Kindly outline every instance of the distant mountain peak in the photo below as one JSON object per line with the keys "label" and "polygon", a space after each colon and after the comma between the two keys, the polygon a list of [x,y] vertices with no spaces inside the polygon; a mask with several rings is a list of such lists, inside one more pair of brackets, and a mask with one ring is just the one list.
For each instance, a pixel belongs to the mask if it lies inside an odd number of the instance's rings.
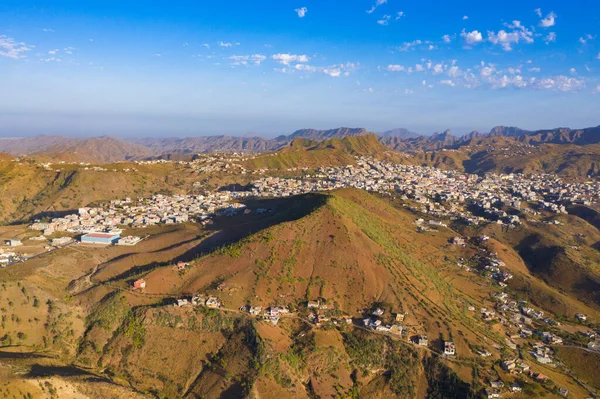
{"label": "distant mountain peak", "polygon": [[512,126],[497,126],[490,130],[489,136],[506,136],[513,137],[527,135],[533,132],[516,127]]}
{"label": "distant mountain peak", "polygon": [[384,137],[396,137],[404,139],[415,138],[416,138],[422,135],[416,133],[405,128],[397,128],[389,130],[380,133],[379,136]]}
{"label": "distant mountain peak", "polygon": [[288,139],[301,138],[307,138],[313,140],[319,141],[336,138],[342,138],[348,136],[357,136],[369,134],[368,130],[364,128],[355,128],[341,127],[339,128],[326,130],[308,129],[301,129],[296,131],[289,136],[288,135]]}
{"label": "distant mountain peak", "polygon": [[457,141],[459,137],[452,135],[450,129],[446,129],[443,133],[434,133],[430,138],[430,140],[436,142],[453,143]]}

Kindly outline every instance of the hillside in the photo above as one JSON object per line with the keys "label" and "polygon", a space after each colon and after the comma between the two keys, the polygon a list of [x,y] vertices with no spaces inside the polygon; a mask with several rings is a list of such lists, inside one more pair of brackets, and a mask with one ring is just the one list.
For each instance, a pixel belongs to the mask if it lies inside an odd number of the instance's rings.
{"label": "hillside", "polygon": [[6,153],[0,153],[0,161],[9,161],[15,158],[13,157],[15,156]]}
{"label": "hillside", "polygon": [[[153,227],[133,234],[148,234],[148,238],[135,247],[100,247],[70,246],[0,271],[7,296],[0,297],[0,305],[8,309],[5,342],[11,341],[13,351],[41,353],[51,358],[21,358],[13,352],[3,355],[1,362],[12,366],[7,370],[26,370],[21,374],[11,374],[12,385],[30,392],[44,381],[74,392],[97,392],[89,397],[183,397],[187,398],[260,397],[303,398],[326,397],[411,398],[444,397],[466,398],[478,394],[491,378],[514,379],[497,367],[497,361],[517,353],[505,346],[507,330],[498,322],[488,322],[466,308],[495,308],[493,294],[499,291],[485,276],[456,268],[459,258],[470,258],[482,250],[475,247],[451,247],[447,241],[458,233],[446,228],[417,234],[413,222],[417,216],[395,200],[349,189],[325,194],[312,194],[289,198],[246,201],[249,210],[264,208],[272,211],[217,218],[211,227],[192,224]],[[494,237],[486,250],[495,251],[515,275],[510,290],[551,313],[560,314],[566,324],[579,311],[597,320],[599,306],[589,306],[576,299],[591,300],[574,279],[568,296],[552,287],[555,283],[550,275],[546,285],[533,263],[521,261],[518,239],[536,233],[528,229],[518,235],[502,234],[491,225],[469,234],[487,233]],[[397,312],[404,316],[405,336],[396,336],[362,328],[362,320],[375,307],[384,309],[382,320],[393,325]],[[282,316],[276,326],[239,310],[243,305],[288,307],[294,315]],[[172,306],[176,299],[197,294],[218,296],[224,305],[221,309]],[[562,373],[532,364],[535,370],[549,374],[558,386],[567,386],[576,398],[587,392]],[[338,321],[313,324],[306,301],[318,299],[328,307],[317,312]],[[529,384],[530,396],[554,397],[552,387]],[[574,229],[585,232],[590,242],[600,234],[592,227],[573,220]],[[455,341],[457,357],[441,357],[443,340]],[[430,345],[421,348],[408,340],[426,332]],[[131,290],[132,281],[142,277],[147,282],[144,290]],[[180,260],[191,264],[182,272],[173,266]],[[562,239],[544,245],[565,246],[569,231]],[[477,353],[485,348],[492,356],[482,359]],[[303,141],[308,146],[321,145]]]}
{"label": "hillside", "polygon": [[420,136],[420,134],[414,132],[404,128],[396,128],[394,129],[389,130],[379,133],[378,135],[382,137],[396,137],[404,139],[409,138],[415,138]]}
{"label": "hillside", "polygon": [[[168,266],[142,272],[147,284],[146,295],[172,297],[199,292],[221,296],[226,309],[236,309],[243,304],[266,305],[280,303],[300,310],[307,299],[322,298],[337,312],[354,316],[357,309],[369,308],[376,303],[383,303],[390,312],[408,312],[417,330],[427,330],[431,336],[459,336],[458,329],[467,337],[474,339],[484,328],[474,324],[465,330],[460,309],[464,301],[483,301],[485,296],[465,297],[444,279],[446,264],[443,251],[439,249],[448,238],[448,233],[432,236],[415,237],[409,215],[366,193],[348,189],[329,196],[312,195],[291,199],[274,206],[275,212],[270,226],[195,261],[187,272],[181,275]],[[281,397],[310,397],[312,389],[318,396],[326,396],[338,389],[345,393],[357,388],[363,395],[384,397],[395,393],[402,397],[424,396],[437,372],[451,373],[455,378],[445,389],[469,390],[468,386],[428,352],[359,332],[311,331],[299,320],[281,321],[285,327],[277,328],[247,323],[234,314],[189,313],[139,305],[134,316],[145,329],[143,348],[164,348],[161,362],[151,351],[133,350],[122,356],[131,339],[120,334],[106,343],[99,361],[118,375],[125,372],[125,364],[136,389],[149,389],[152,380],[166,391],[182,385],[188,397],[218,397],[228,392],[243,392],[237,381],[246,380],[261,398],[276,387]],[[94,279],[97,283],[112,281],[122,266],[108,263]],[[217,368],[180,355],[182,351],[204,358],[209,351]],[[390,383],[386,369],[403,374],[407,372],[412,369],[397,386]],[[102,285],[77,299],[83,301],[106,291]],[[139,274],[126,274],[113,284],[121,286]],[[351,376],[354,368],[371,370],[353,380]],[[93,364],[99,356],[86,349],[85,354]],[[184,327],[173,330],[169,320],[178,320]],[[179,340],[172,340],[172,335],[188,337],[186,346]],[[86,335],[90,339],[101,331],[93,327]],[[233,377],[225,381],[219,370],[226,370]],[[458,345],[465,354],[470,350],[460,339]],[[392,348],[399,358],[383,355]],[[247,366],[254,362],[262,365],[255,371]],[[222,329],[224,335],[216,334],[215,323]],[[196,368],[197,372],[181,372],[188,368]],[[372,348],[372,353],[362,350],[365,345]],[[469,287],[468,279],[457,278]],[[202,340],[208,342],[201,346],[194,344]],[[198,318],[193,327],[191,316]],[[166,377],[156,379],[159,372]]]}
{"label": "hillside", "polygon": [[134,142],[148,147],[154,156],[159,156],[166,153],[183,154],[191,154],[221,152],[258,153],[277,150],[286,144],[287,140],[282,141],[265,139],[260,137],[244,137],[222,136],[211,136],[176,138],[153,138],[133,139]]}
{"label": "hillside", "polygon": [[60,136],[37,136],[28,138],[16,139],[0,139],[0,152],[5,152],[15,156],[34,156],[44,159],[56,161],[100,163],[110,163],[148,157],[151,153],[149,149],[143,146],[108,136],[89,138],[72,138]]}
{"label": "hillside", "polygon": [[401,158],[401,154],[388,154],[392,152],[379,143],[376,136],[372,134],[354,136],[348,136],[341,139],[333,139],[322,141],[316,141],[300,138],[295,139],[286,147],[275,153],[261,155],[247,162],[249,168],[258,169],[266,168],[271,169],[308,168],[353,164],[356,156],[384,156],[389,155]]}
{"label": "hillside", "polygon": [[500,173],[550,173],[562,175],[566,177],[575,177],[598,176],[600,171],[600,145],[594,144],[584,146],[572,145],[540,144],[535,146],[519,144],[506,138],[496,138],[483,139],[476,141],[472,140],[469,146],[462,147],[459,151],[468,154],[469,159],[463,163],[465,170],[471,173],[495,172]]}
{"label": "hillside", "polygon": [[62,136],[52,136],[41,135],[37,136],[22,138],[0,138],[0,152],[8,153],[15,156],[31,155],[32,153],[44,151],[51,147],[67,143],[73,139]]}
{"label": "hillside", "polygon": [[347,137],[365,135],[369,133],[366,129],[362,128],[353,128],[341,127],[341,128],[325,130],[308,129],[304,129],[298,130],[286,137],[291,140],[298,138],[304,138],[317,141],[321,141],[335,138],[340,139]]}
{"label": "hillside", "polygon": [[103,137],[84,139],[76,139],[63,143],[51,146],[48,148],[35,151],[29,155],[42,155],[55,160],[70,162],[82,162],[98,164],[118,162],[146,158],[151,154],[148,148],[140,145],[117,139],[113,137],[103,136]]}
{"label": "hillside", "polygon": [[104,165],[100,168],[65,164],[56,164],[49,168],[42,167],[36,162],[24,160],[18,161],[0,161],[0,224],[12,223],[29,219],[59,214],[63,211],[71,211],[90,204],[128,197],[134,198],[150,196],[157,193],[187,193],[192,191],[194,182],[205,181],[205,187],[221,186],[235,181],[248,183],[243,179],[220,173],[203,174],[191,168],[176,164],[141,165],[124,163],[113,165]]}
{"label": "hillside", "polygon": [[[323,141],[348,137],[356,137],[370,134],[367,129],[342,127],[328,130],[304,129],[298,130],[289,135],[282,135],[272,139],[257,137],[239,137],[222,135],[179,138],[131,138],[126,141],[110,137],[87,138],[73,138],[58,136],[41,136],[18,139],[0,139],[0,152],[5,152],[15,156],[34,155],[40,159],[60,160],[77,162],[108,163],[139,159],[152,159],[163,158],[172,159],[199,154],[221,152],[233,152],[255,154],[277,151],[287,146],[294,140],[300,138],[316,141]],[[547,144],[587,146],[600,143],[600,127],[580,129],[561,128],[531,131],[509,126],[495,126],[489,133],[474,131],[460,137],[452,135],[450,130],[428,136],[420,135],[403,128],[394,129],[380,133],[377,137],[381,143],[392,150],[411,153],[426,151],[439,151],[443,149],[459,149],[476,145],[487,145],[495,143],[499,140],[517,145],[531,145],[538,146]],[[582,170],[585,159],[577,169]]]}

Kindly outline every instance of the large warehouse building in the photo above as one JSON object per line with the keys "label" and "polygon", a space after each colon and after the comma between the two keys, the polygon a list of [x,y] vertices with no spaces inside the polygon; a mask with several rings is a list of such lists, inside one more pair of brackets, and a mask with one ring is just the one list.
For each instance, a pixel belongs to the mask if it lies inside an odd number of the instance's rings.
{"label": "large warehouse building", "polygon": [[102,233],[95,232],[86,234],[81,237],[81,243],[97,244],[101,244],[106,245],[115,244],[119,239],[121,235],[114,233]]}

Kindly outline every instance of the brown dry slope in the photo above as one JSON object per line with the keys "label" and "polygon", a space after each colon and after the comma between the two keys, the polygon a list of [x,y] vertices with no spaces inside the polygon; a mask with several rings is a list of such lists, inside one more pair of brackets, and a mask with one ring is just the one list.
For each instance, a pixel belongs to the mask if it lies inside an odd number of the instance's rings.
{"label": "brown dry slope", "polygon": [[[275,212],[218,218],[210,231],[195,225],[157,228],[162,231],[134,248],[67,248],[0,273],[8,281],[7,290],[16,299],[9,311],[27,323],[10,320],[11,340],[35,352],[58,356],[64,367],[103,378],[116,389],[128,387],[147,397],[226,398],[315,398],[357,397],[362,398],[468,398],[496,375],[492,365],[504,356],[518,356],[506,347],[503,323],[484,322],[477,312],[468,312],[468,306],[493,308],[491,294],[498,289],[490,280],[456,267],[457,258],[478,250],[446,245],[456,233],[447,228],[418,234],[413,223],[417,216],[388,199],[350,188],[330,193],[248,202],[248,209],[271,208]],[[394,324],[394,313],[404,313],[408,336],[393,338],[361,327],[361,320],[374,305],[384,307],[383,324]],[[295,313],[273,326],[238,310],[245,305],[286,305]],[[516,251],[502,246],[499,234],[492,244],[509,267],[540,286],[545,284],[531,275]],[[225,307],[221,309],[172,306],[175,299],[196,293],[219,296]],[[340,318],[337,325],[325,323],[320,329],[308,322],[307,300],[320,298],[327,305],[330,318]],[[99,271],[90,279],[93,286],[72,293],[68,283],[91,271],[99,262]],[[443,340],[454,340],[458,357],[449,359],[439,356]],[[570,297],[568,305],[597,319],[599,312]],[[408,342],[408,337],[427,332],[431,344],[424,349]],[[131,289],[131,280],[144,277],[148,286],[142,291]],[[575,397],[584,394],[574,381],[562,379]],[[190,261],[190,268],[180,272],[172,264],[179,259]],[[43,303],[52,296],[52,307],[35,308],[33,295]],[[482,360],[475,352],[485,347],[493,356]],[[20,291],[16,280],[27,280],[26,292]],[[552,396],[550,391],[538,386],[537,391]],[[347,324],[344,315],[354,318],[354,324]],[[229,239],[235,242],[221,247]]]}
{"label": "brown dry slope", "polygon": [[[426,331],[433,336],[461,336],[456,345],[464,356],[471,356],[467,338],[481,345],[489,345],[484,338],[502,341],[475,319],[465,322],[462,307],[464,303],[485,301],[485,295],[474,292],[465,297],[453,287],[455,283],[470,287],[470,280],[451,272],[441,248],[453,233],[444,231],[429,235],[416,235],[410,214],[392,207],[385,201],[363,191],[345,190],[329,195],[309,195],[287,200],[291,208],[305,207],[306,215],[275,224],[199,259],[183,274],[171,266],[157,267],[143,275],[148,285],[142,294],[110,292],[88,318],[89,326],[81,345],[79,360],[104,367],[121,380],[127,380],[140,390],[192,397],[239,397],[247,394],[265,398],[275,391],[282,397],[334,397],[336,393],[362,392],[363,397],[424,397],[426,392],[444,387],[462,392],[458,397],[465,397],[470,387],[425,351],[375,335],[348,330],[341,335],[324,336],[307,327],[306,322],[296,319],[285,320],[274,330],[254,325],[234,310],[247,303],[266,306],[278,303],[302,312],[306,299],[323,298],[334,312],[360,317],[363,309],[380,302],[389,310],[407,312],[415,330]],[[196,292],[218,295],[231,312],[179,309],[162,305],[162,299]],[[436,381],[438,372],[448,376],[447,380]],[[278,212],[286,213],[286,206],[279,206]]]}
{"label": "brown dry slope", "polygon": [[[193,183],[207,177],[190,168],[178,164],[140,165],[127,163],[104,165],[100,170],[73,164],[55,164],[48,170],[36,162],[24,160],[19,162],[12,160],[0,161],[0,223],[11,223],[28,218],[34,215],[75,209],[97,202],[129,197],[143,197],[158,193],[182,193],[191,191]],[[211,178],[219,177],[211,174]]]}
{"label": "brown dry slope", "polygon": [[321,167],[346,165],[355,163],[355,156],[372,156],[400,161],[406,159],[401,153],[391,150],[382,145],[374,134],[367,134],[358,136],[349,136],[340,139],[336,138],[320,142],[301,138],[294,139],[290,145],[281,149],[277,152],[261,155],[247,162],[247,167],[251,169],[258,169],[262,168],[275,169],[302,168],[313,168],[317,165]]}

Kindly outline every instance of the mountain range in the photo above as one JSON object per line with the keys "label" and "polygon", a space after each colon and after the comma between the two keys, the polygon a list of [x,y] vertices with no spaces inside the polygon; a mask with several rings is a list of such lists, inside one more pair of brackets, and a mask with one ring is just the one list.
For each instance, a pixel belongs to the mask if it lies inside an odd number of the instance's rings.
{"label": "mountain range", "polygon": [[[125,140],[107,136],[91,138],[75,138],[60,136],[39,136],[24,138],[0,139],[0,152],[16,156],[27,156],[46,157],[55,160],[105,163],[161,157],[174,159],[181,155],[191,155],[201,153],[227,152],[259,153],[276,151],[288,146],[295,139],[301,138],[317,141],[364,135],[371,133],[367,129],[342,127],[328,130],[304,129],[298,130],[289,135],[282,135],[272,139],[260,137],[208,136],[177,138],[134,138]],[[545,130],[528,131],[517,127],[498,126],[485,133],[474,131],[462,136],[455,136],[448,130],[427,137],[403,128],[393,129],[377,134],[379,141],[384,145],[394,150],[409,152],[455,149],[479,143],[484,139],[492,139],[496,137],[506,137],[517,143],[533,145],[542,144],[567,144],[584,145],[600,143],[600,126],[581,129],[560,128]]]}

